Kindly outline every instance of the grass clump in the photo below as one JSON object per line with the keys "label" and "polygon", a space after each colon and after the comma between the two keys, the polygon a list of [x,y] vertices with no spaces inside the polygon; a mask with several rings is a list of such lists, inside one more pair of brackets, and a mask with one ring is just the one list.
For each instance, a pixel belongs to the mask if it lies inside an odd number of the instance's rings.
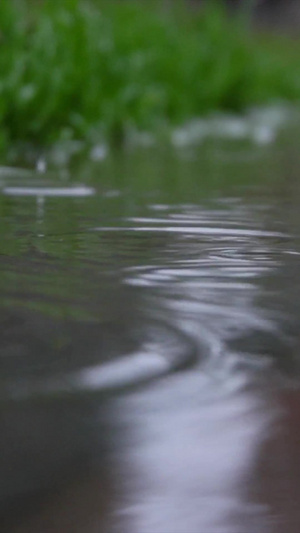
{"label": "grass clump", "polygon": [[173,10],[162,9],[159,3],[136,1],[65,0],[55,1],[3,0],[0,4],[0,134],[3,144],[21,141],[46,144],[65,139],[84,139],[92,142],[100,138],[115,142],[121,141],[129,129],[159,131],[197,116],[217,110],[241,110],[249,106],[278,99],[299,100],[300,90],[299,53],[295,53],[295,43],[286,45],[288,55],[284,54],[280,43],[270,46],[267,40],[260,44],[238,21],[228,18],[221,6],[214,3],[198,12],[188,10],[176,3]]}

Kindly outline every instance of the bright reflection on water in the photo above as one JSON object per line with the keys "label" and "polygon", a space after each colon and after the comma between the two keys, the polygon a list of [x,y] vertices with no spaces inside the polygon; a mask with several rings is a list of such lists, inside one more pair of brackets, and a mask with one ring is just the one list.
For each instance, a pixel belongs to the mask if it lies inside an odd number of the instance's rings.
{"label": "bright reflection on water", "polygon": [[250,148],[232,150],[230,164],[224,146],[210,153],[154,154],[129,154],[98,165],[90,172],[79,171],[79,178],[87,183],[70,184],[34,174],[21,183],[19,175],[3,178],[1,205],[0,277],[1,379],[0,497],[4,532],[16,533],[280,533],[296,533],[300,526],[297,504],[299,497],[297,450],[297,392],[285,392],[297,383],[297,351],[299,308],[298,288],[299,248],[298,184],[294,177],[298,156],[283,145],[252,153]]}

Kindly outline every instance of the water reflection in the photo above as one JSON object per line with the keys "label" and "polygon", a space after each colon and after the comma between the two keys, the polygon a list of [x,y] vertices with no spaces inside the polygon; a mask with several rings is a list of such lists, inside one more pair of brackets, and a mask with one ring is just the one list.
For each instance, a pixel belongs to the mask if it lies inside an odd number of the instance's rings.
{"label": "water reflection", "polygon": [[229,385],[226,380],[186,374],[184,381],[177,378],[170,378],[161,385],[128,399],[119,407],[121,419],[126,421],[128,435],[121,449],[116,451],[117,456],[123,460],[125,490],[116,515],[117,531],[144,533],[172,531],[176,532],[243,533],[272,531],[271,526],[282,512],[283,481],[282,477],[284,445],[280,440],[280,412],[272,396],[255,388],[247,379],[244,372],[233,367]]}
{"label": "water reflection", "polygon": [[[137,199],[111,182],[109,190],[118,190],[119,194],[96,194],[66,198],[48,197],[42,216],[37,217],[35,198],[25,194],[1,198],[1,301],[0,322],[2,343],[0,363],[1,367],[1,496],[4,530],[13,533],[94,533],[253,533],[296,533],[300,522],[294,503],[298,490],[296,454],[297,397],[291,393],[281,394],[288,370],[295,371],[296,340],[290,317],[298,318],[298,302],[285,268],[296,280],[297,260],[297,223],[285,220],[286,209],[277,210],[279,195],[267,184],[248,190],[235,186],[225,194],[218,190],[201,199],[192,195],[196,185],[180,202],[178,190],[146,192]],[[21,502],[24,510],[15,516]]]}
{"label": "water reflection", "polygon": [[[271,531],[281,523],[287,479],[284,464],[285,451],[282,430],[282,413],[274,391],[273,356],[268,348],[271,338],[276,345],[277,327],[262,305],[256,306],[257,294],[264,289],[256,280],[279,266],[280,258],[274,244],[285,235],[264,230],[264,211],[246,210],[236,198],[233,203],[227,202],[227,210],[197,210],[194,206],[182,208],[178,218],[171,213],[162,220],[138,219],[139,229],[155,234],[164,227],[170,236],[164,251],[148,269],[138,267],[127,269],[127,283],[144,288],[150,301],[149,307],[160,317],[172,316],[172,322],[187,332],[199,346],[206,342],[206,358],[199,358],[198,368],[166,380],[125,400],[118,406],[120,419],[125,420],[129,435],[125,445],[115,455],[123,457],[125,465],[125,495],[117,515],[117,531],[132,531],[138,533],[166,532],[246,533]],[[245,333],[251,331],[261,334],[261,344],[253,355],[249,353]],[[244,338],[237,351],[232,351],[234,340]],[[182,220],[188,221],[182,232]]]}

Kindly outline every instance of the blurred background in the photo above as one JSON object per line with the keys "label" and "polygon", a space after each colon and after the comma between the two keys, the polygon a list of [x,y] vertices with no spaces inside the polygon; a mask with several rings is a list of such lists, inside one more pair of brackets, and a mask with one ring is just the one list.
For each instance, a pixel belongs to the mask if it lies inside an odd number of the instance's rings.
{"label": "blurred background", "polygon": [[299,386],[300,258],[299,178],[300,86],[299,4],[294,0],[195,1],[8,0],[0,2],[0,532],[8,533],[298,533],[300,528]]}

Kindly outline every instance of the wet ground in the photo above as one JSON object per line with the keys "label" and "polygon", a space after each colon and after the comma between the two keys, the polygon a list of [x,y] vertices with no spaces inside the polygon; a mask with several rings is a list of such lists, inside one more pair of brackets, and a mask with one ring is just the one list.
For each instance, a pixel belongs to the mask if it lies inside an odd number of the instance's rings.
{"label": "wet ground", "polygon": [[[271,126],[252,124],[245,138],[207,140],[188,145],[187,138],[196,128],[173,136],[177,147],[129,148],[119,155],[102,154],[98,161],[86,163],[75,159],[68,170],[52,166],[44,173],[1,168],[0,311],[1,351],[0,474],[1,532],[6,533],[271,533],[298,533],[300,525],[299,388],[299,264],[300,250],[298,125],[296,120],[277,137]],[[231,119],[223,131],[242,131]]]}

